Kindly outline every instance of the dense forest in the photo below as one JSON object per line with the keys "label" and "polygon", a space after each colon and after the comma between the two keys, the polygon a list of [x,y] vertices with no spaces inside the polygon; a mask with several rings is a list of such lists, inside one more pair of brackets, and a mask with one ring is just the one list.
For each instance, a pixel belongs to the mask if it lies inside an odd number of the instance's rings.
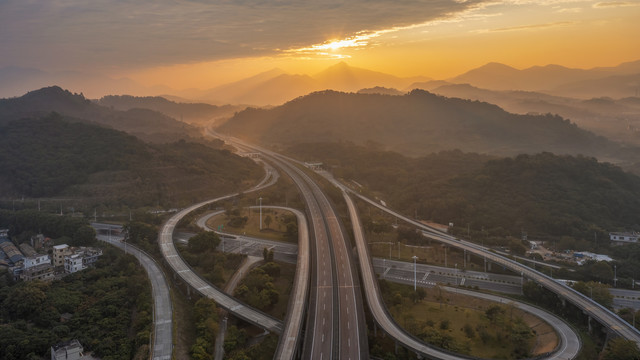
{"label": "dense forest", "polygon": [[324,141],[335,142],[349,140],[361,145],[371,142],[380,144],[381,148],[395,151],[412,156],[422,156],[435,151],[458,149],[465,151],[502,155],[548,151],[564,154],[583,154],[593,156],[618,156],[620,149],[618,145],[578,127],[569,121],[554,115],[518,115],[509,113],[494,105],[488,103],[438,96],[422,90],[414,90],[407,95],[399,96],[376,94],[359,94],[330,91],[316,92],[271,109],[248,109],[238,113],[230,120],[218,128],[220,132],[274,146],[289,146],[300,143]]}
{"label": "dense forest", "polygon": [[71,122],[55,112],[43,118],[15,120],[0,127],[0,165],[4,170],[0,175],[0,186],[3,194],[36,198],[60,196],[89,199],[96,203],[127,203],[130,207],[155,205],[176,206],[178,202],[189,202],[219,193],[237,190],[243,182],[260,177],[260,169],[250,160],[241,158],[227,151],[203,144],[182,141],[161,145],[147,144],[126,133],[85,123]]}
{"label": "dense forest", "polygon": [[[11,360],[48,358],[50,347],[59,342],[77,338],[87,351],[104,360],[115,359],[143,359],[148,358],[152,319],[151,289],[146,274],[133,257],[124,255],[115,249],[107,247],[95,267],[68,276],[60,280],[48,283],[38,281],[13,283],[2,274],[0,280],[0,358]],[[71,314],[71,318],[66,320],[60,316],[66,313]]]}
{"label": "dense forest", "polygon": [[30,240],[31,236],[39,233],[46,234],[46,236],[55,239],[61,239],[66,243],[73,246],[87,246],[92,245],[95,241],[95,230],[89,225],[87,220],[83,218],[64,216],[31,210],[12,211],[6,210],[0,210],[0,229],[5,229],[9,230],[9,236],[13,238],[17,244]]}
{"label": "dense forest", "polygon": [[181,139],[200,138],[200,133],[198,129],[187,124],[176,120],[168,116],[152,110],[139,108],[120,111],[93,103],[81,94],[74,94],[55,85],[30,92],[18,98],[0,99],[0,126],[12,121],[27,118],[39,118],[48,114],[53,111],[61,114],[74,121],[98,124],[127,132],[147,141],[163,143]]}
{"label": "dense forest", "polygon": [[594,234],[604,243],[609,231],[640,230],[640,178],[608,163],[600,163],[593,158],[581,156],[561,156],[545,153],[500,159],[455,151],[439,153],[416,159],[407,158],[397,154],[359,147],[349,143],[335,144],[324,143],[291,148],[289,152],[307,160],[323,161],[334,175],[349,180],[353,180],[378,194],[390,206],[422,219],[432,220],[445,224],[454,222],[454,229],[466,235],[468,223],[472,237],[502,237],[510,235],[518,238],[523,230],[533,239],[564,236],[594,241]]}

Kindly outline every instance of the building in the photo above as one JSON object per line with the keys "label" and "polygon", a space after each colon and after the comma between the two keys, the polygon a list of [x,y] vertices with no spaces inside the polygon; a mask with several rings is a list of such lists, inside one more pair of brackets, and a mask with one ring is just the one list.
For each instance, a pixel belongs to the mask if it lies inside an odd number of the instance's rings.
{"label": "building", "polygon": [[18,249],[9,239],[5,237],[6,238],[0,238],[0,249],[6,256],[6,257],[13,266],[16,266],[24,260],[24,256],[22,254]]}
{"label": "building", "polygon": [[54,267],[49,263],[43,263],[38,265],[25,268],[20,272],[19,276],[20,280],[25,281],[39,280],[42,281],[50,281],[55,278],[55,274]]}
{"label": "building", "polygon": [[64,268],[66,273],[74,273],[85,269],[95,263],[102,254],[102,250],[100,249],[88,247],[82,247],[78,249],[72,249],[71,254],[64,257]]}
{"label": "building", "polygon": [[83,258],[83,265],[86,267],[95,263],[102,254],[102,250],[97,248],[85,247],[83,247],[74,253],[79,254],[81,254]]}
{"label": "building", "polygon": [[27,243],[22,243],[18,245],[19,249],[25,257],[29,257],[37,254],[37,253],[32,246],[31,246]]}
{"label": "building", "polygon": [[78,271],[84,270],[86,267],[83,263],[83,258],[82,254],[72,254],[74,255],[69,255],[64,257],[64,265],[65,273],[70,273],[68,274],[74,273]]}
{"label": "building", "polygon": [[41,248],[46,244],[47,240],[51,240],[47,238],[45,238],[43,234],[38,234],[33,236],[30,239],[30,245],[36,250]]}
{"label": "building", "polygon": [[28,269],[28,268],[43,264],[47,264],[51,265],[51,260],[49,255],[47,254],[35,254],[35,255],[27,257],[24,260],[24,269]]}
{"label": "building", "polygon": [[610,236],[610,240],[616,244],[633,243],[637,243],[640,236],[640,234],[633,232],[613,232],[609,234]]}
{"label": "building", "polygon": [[84,348],[77,339],[75,339],[68,341],[59,343],[51,347],[51,360],[80,360],[93,359],[93,357],[84,355]]}
{"label": "building", "polygon": [[53,246],[53,259],[52,259],[54,268],[55,267],[61,267],[65,265],[65,259],[64,261],[65,256],[73,255],[70,247],[66,244],[61,244],[63,245],[59,245]]}

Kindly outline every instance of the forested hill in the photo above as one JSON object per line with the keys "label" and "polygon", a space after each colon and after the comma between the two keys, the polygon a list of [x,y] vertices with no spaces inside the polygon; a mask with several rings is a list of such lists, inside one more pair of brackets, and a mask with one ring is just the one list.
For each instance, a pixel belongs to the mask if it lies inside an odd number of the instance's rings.
{"label": "forested hill", "polygon": [[0,191],[3,197],[50,197],[59,196],[88,199],[100,203],[112,203],[123,202],[131,206],[148,206],[152,205],[177,206],[181,203],[189,203],[207,197],[241,189],[248,182],[254,182],[261,176],[261,169],[251,161],[237,156],[226,150],[215,149],[204,145],[182,141],[160,145],[149,144],[123,132],[85,123],[67,121],[60,115],[51,113],[48,117],[16,120],[0,126]]}
{"label": "forested hill", "polygon": [[305,142],[349,140],[361,145],[369,142],[380,143],[383,148],[414,156],[444,150],[459,149],[463,151],[505,155],[546,151],[557,153],[580,154],[595,156],[611,155],[618,151],[618,145],[577,127],[569,121],[553,115],[536,116],[511,114],[494,105],[486,103],[439,96],[420,90],[415,90],[404,96],[344,93],[327,91],[313,93],[272,109],[248,109],[237,114],[226,123],[219,127],[218,131],[265,144],[287,146]]}
{"label": "forested hill", "polygon": [[452,222],[465,231],[468,223],[473,237],[503,237],[507,235],[518,237],[524,229],[532,239],[568,236],[593,242],[595,233],[600,240],[608,238],[608,231],[640,230],[640,178],[608,163],[601,163],[590,157],[550,154],[520,155],[513,158],[493,158],[483,155],[453,151],[441,152],[418,158],[413,158],[348,143],[317,143],[294,146],[287,152],[305,161],[321,161],[335,176],[346,180],[354,187],[352,180],[374,193],[391,207],[426,220],[432,220],[445,224]]}
{"label": "forested hill", "polygon": [[0,125],[10,121],[25,118],[36,118],[48,114],[53,111],[74,119],[77,121],[92,122],[127,132],[147,141],[161,142],[174,141],[184,138],[200,138],[200,133],[196,128],[155,111],[147,109],[130,109],[126,111],[119,111],[95,104],[80,94],[75,94],[56,86],[32,91],[18,98],[0,99]]}
{"label": "forested hill", "polygon": [[202,103],[179,103],[168,100],[162,97],[138,97],[126,95],[118,96],[114,95],[105,96],[96,101],[97,104],[119,110],[124,111],[136,108],[150,109],[167,115],[175,119],[194,124],[209,125],[215,120],[219,118],[232,116],[237,111],[244,108],[240,106],[228,105],[219,106]]}
{"label": "forested hill", "polygon": [[[502,230],[517,237],[523,230],[534,236],[540,235],[567,236],[592,241],[595,233],[602,240],[608,238],[608,231],[640,230],[640,178],[608,163],[598,163],[595,158],[564,156],[558,156],[548,153],[532,155],[520,155],[516,157],[490,161],[480,170],[453,178],[430,188],[422,187],[414,194],[420,201],[418,212],[421,216],[444,222],[452,221],[460,225],[469,223],[477,230],[483,228],[498,235]],[[405,197],[404,202],[411,202],[411,198]]]}

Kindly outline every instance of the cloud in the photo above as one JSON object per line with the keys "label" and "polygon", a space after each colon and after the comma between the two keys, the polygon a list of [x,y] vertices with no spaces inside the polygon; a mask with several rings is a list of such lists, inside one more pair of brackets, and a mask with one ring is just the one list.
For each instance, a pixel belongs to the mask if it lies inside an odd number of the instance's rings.
{"label": "cloud", "polygon": [[567,26],[572,25],[576,22],[568,21],[562,21],[564,22],[559,22],[540,24],[527,25],[512,27],[498,28],[496,29],[482,30],[479,32],[496,32],[513,31],[530,30],[534,30],[543,29],[562,26]]}
{"label": "cloud", "polygon": [[0,47],[3,51],[0,66],[17,65],[45,68],[49,65],[59,68],[124,68],[218,60],[231,58],[276,55],[289,49],[302,48],[324,43],[329,39],[349,39],[387,29],[406,26],[454,16],[490,0],[293,0],[116,0],[1,0],[0,7]]}
{"label": "cloud", "polygon": [[613,1],[611,2],[603,2],[597,3],[592,6],[595,8],[608,8],[619,7],[636,6],[640,6],[640,3],[634,2]]}

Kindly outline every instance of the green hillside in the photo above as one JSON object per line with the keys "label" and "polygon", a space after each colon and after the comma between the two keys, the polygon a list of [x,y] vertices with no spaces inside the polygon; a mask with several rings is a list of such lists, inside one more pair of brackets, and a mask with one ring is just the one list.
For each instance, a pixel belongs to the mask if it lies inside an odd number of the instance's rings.
{"label": "green hillside", "polygon": [[163,145],[147,144],[126,133],[89,124],[69,121],[54,113],[46,117],[13,121],[0,126],[0,165],[4,170],[0,175],[0,180],[3,197],[73,197],[96,203],[124,203],[130,206],[146,206],[153,205],[176,206],[181,203],[197,201],[202,198],[240,189],[246,181],[254,181],[260,177],[262,171],[252,161],[238,157],[226,150],[216,149],[211,146],[181,141]]}
{"label": "green hillside", "polygon": [[53,111],[63,115],[69,120],[93,123],[127,132],[146,141],[163,142],[177,141],[182,138],[201,138],[199,130],[187,124],[155,111],[147,109],[131,109],[124,111],[114,110],[108,107],[98,105],[93,103],[81,94],[75,94],[56,86],[32,91],[18,98],[0,99],[0,125],[5,124],[10,121],[26,118],[38,118],[46,115]]}
{"label": "green hillside", "polygon": [[289,149],[289,153],[305,161],[321,161],[337,177],[355,181],[375,193],[390,206],[422,219],[432,220],[445,224],[453,222],[459,231],[466,236],[467,223],[474,238],[504,237],[508,235],[519,237],[524,230],[533,238],[540,238],[568,236],[593,242],[595,233],[600,240],[608,238],[608,231],[627,230],[640,230],[640,178],[613,165],[599,162],[594,158],[543,153],[498,159],[476,154],[453,151],[438,153],[419,158],[410,158],[394,153],[356,146],[348,143],[303,144]]}
{"label": "green hillside", "polygon": [[323,141],[351,141],[360,145],[372,142],[380,144],[382,148],[413,156],[425,155],[436,151],[458,149],[464,151],[503,155],[549,151],[556,153],[579,154],[598,156],[618,152],[618,145],[579,128],[567,120],[553,115],[518,115],[509,113],[494,105],[486,103],[439,96],[420,90],[415,90],[404,96],[344,93],[329,91],[313,93],[272,109],[248,109],[239,113],[220,127],[218,131],[249,140],[276,146],[289,146],[300,143]]}

